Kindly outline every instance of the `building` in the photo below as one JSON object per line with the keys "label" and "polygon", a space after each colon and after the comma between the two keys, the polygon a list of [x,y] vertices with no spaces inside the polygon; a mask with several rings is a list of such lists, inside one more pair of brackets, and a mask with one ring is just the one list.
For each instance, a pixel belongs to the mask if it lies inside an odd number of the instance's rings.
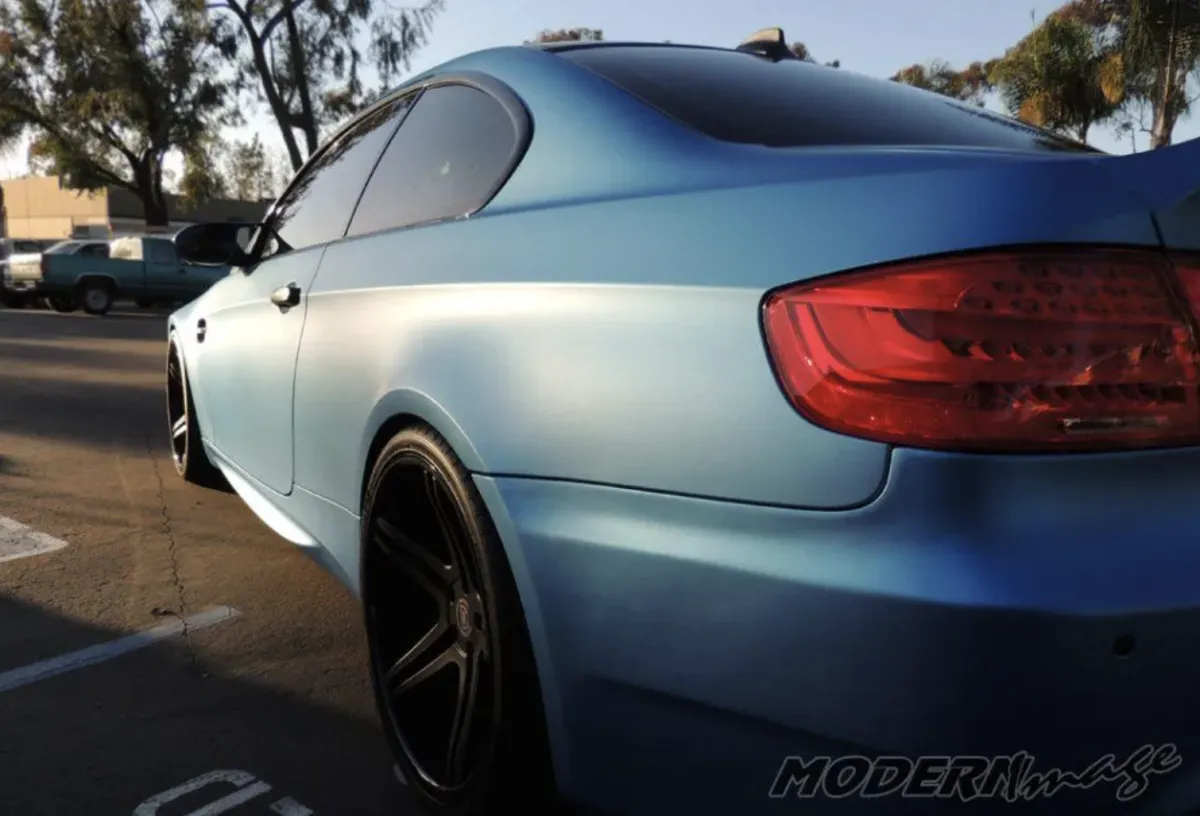
{"label": "building", "polygon": [[58,177],[28,177],[0,182],[0,211],[3,215],[1,236],[40,239],[54,239],[76,237],[112,238],[155,231],[173,231],[193,223],[232,220],[252,222],[261,220],[271,202],[267,200],[255,202],[219,199],[192,206],[171,195],[167,195],[172,221],[169,227],[151,231],[145,224],[142,203],[132,192],[123,188],[110,186],[94,192],[86,192],[64,188]]}

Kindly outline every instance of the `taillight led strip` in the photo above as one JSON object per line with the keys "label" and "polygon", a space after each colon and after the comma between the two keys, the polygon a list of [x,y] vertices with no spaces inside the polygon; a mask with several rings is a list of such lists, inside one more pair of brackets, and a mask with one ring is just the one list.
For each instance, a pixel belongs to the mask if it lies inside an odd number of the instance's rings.
{"label": "taillight led strip", "polygon": [[1045,451],[1154,448],[1200,443],[1200,356],[1195,327],[1200,308],[1200,257],[1168,258],[1159,251],[1098,248],[1057,248],[959,255],[851,272],[783,288],[768,295],[763,310],[764,335],[782,391],[803,416],[824,428],[862,438],[899,445],[950,450]]}

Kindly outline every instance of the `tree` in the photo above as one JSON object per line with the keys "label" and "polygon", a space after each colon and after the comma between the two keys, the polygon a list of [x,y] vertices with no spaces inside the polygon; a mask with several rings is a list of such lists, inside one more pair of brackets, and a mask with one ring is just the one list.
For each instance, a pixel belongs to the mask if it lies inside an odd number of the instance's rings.
{"label": "tree", "polygon": [[[809,63],[816,63],[817,61],[803,42],[795,42],[791,44],[790,49],[796,58]],[[825,63],[826,67],[840,68],[840,60],[835,60]]]}
{"label": "tree", "polygon": [[997,88],[1009,112],[1031,124],[1071,135],[1085,143],[1091,127],[1114,117],[1125,102],[1124,76],[1121,56],[1105,24],[1097,25],[1096,6],[1089,3],[1075,3],[1047,16],[1045,20],[993,65],[990,71],[990,79]]}
{"label": "tree", "polygon": [[890,78],[894,81],[930,91],[955,99],[982,106],[986,94],[990,89],[988,78],[990,63],[974,62],[960,72],[943,60],[936,59],[924,64],[914,64],[902,69]]}
{"label": "tree", "polygon": [[1151,112],[1151,147],[1158,148],[1171,145],[1175,124],[1188,114],[1197,97],[1189,95],[1191,82],[1200,64],[1200,4],[1193,0],[1093,0],[1103,15],[1103,22],[1111,25],[1123,65],[1126,97],[1145,103]]}
{"label": "tree", "polygon": [[62,176],[68,186],[92,191],[111,184],[133,191],[143,203],[146,225],[161,226],[170,223],[163,183],[163,160],[170,151],[195,152],[209,131],[231,120],[226,112],[224,87],[216,78],[208,21],[201,5],[193,0],[22,0],[0,4],[0,143],[9,147],[30,135],[30,163]]}
{"label": "tree", "polygon": [[223,166],[224,175],[228,182],[230,195],[236,199],[254,201],[277,196],[286,182],[285,172],[279,157],[265,146],[256,133],[251,140],[235,142],[228,150]]}
{"label": "tree", "polygon": [[526,44],[539,43],[572,42],[583,41],[604,41],[603,30],[583,27],[552,30],[548,29],[542,31],[532,40],[526,42]]}
{"label": "tree", "polygon": [[[425,44],[434,19],[444,6],[444,0],[430,0],[417,7],[397,7],[387,0],[219,0],[210,3],[223,54],[233,63],[240,87],[252,90],[257,100],[266,104],[278,126],[293,170],[319,148],[321,131],[377,99],[403,70],[409,70],[412,56]],[[365,86],[360,72],[367,57],[373,62],[380,78],[380,86],[372,91]]]}

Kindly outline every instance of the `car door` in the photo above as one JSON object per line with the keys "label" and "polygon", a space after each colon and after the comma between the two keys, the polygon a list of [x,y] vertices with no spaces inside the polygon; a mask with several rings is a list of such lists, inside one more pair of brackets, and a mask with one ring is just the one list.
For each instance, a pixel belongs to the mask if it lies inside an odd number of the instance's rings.
{"label": "car door", "polygon": [[327,245],[343,236],[360,193],[379,156],[403,114],[404,106],[394,101],[374,108],[333,139],[303,167],[272,209],[251,247],[252,265],[232,271],[226,281],[204,300],[196,327],[200,358],[198,372],[209,425],[205,432],[218,453],[268,489],[284,495],[291,493],[293,474],[293,382],[295,363],[308,305],[307,294]]}
{"label": "car door", "polygon": [[183,300],[188,298],[187,294],[186,267],[181,266],[178,262],[174,244],[167,239],[147,238],[143,240],[143,256],[145,268],[144,294],[151,297]]}

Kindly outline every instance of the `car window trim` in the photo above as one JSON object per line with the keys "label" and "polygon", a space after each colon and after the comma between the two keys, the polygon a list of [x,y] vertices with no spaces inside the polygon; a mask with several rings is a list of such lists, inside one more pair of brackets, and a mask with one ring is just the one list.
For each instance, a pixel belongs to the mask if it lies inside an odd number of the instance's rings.
{"label": "car window trim", "polygon": [[352,226],[363,196],[381,162],[403,125],[403,119],[389,139],[361,190],[350,219],[339,240],[353,240],[392,231],[405,230],[469,218],[483,210],[506,185],[526,154],[533,138],[534,124],[528,109],[515,92],[505,83],[490,75],[474,71],[456,71],[443,74],[428,75],[399,90],[387,99],[393,99],[414,91],[420,94],[405,114],[404,119],[417,107],[425,91],[439,87],[461,85],[477,90],[497,101],[506,112],[514,129],[513,145],[500,173],[478,205],[462,214],[428,219],[404,225],[350,235],[349,231]]}
{"label": "car window trim", "polygon": [[[404,94],[396,93],[388,96],[367,108],[340,127],[321,147],[305,160],[283,192],[277,197],[263,219],[263,225],[255,236],[252,246],[252,255],[260,252],[271,230],[270,226],[281,201],[285,200],[301,180],[324,155],[353,131],[359,125],[381,108],[393,103]],[[341,240],[353,219],[353,215],[357,208],[358,200],[355,205],[341,234],[324,242],[304,247],[304,251],[321,248]],[[407,115],[407,110],[395,123],[393,132],[384,145],[389,144],[400,124]],[[242,270],[248,276],[259,263],[271,259],[265,258]],[[382,150],[371,167],[372,174],[383,152]]]}

